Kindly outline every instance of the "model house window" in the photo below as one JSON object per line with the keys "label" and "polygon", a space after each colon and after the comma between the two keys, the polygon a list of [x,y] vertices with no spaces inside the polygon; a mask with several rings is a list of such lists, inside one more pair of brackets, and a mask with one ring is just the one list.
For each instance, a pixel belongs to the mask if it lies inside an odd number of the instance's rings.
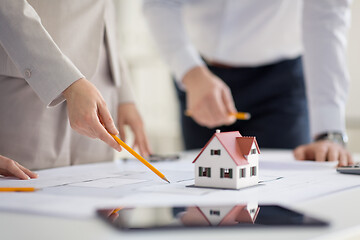
{"label": "model house window", "polygon": [[210,215],[213,215],[220,216],[220,211],[218,210],[210,210]]}
{"label": "model house window", "polygon": [[250,172],[250,176],[256,176],[256,166],[252,167],[251,166]]}
{"label": "model house window", "polygon": [[239,174],[239,178],[245,178],[246,176],[246,168],[241,168]]}
{"label": "model house window", "polygon": [[257,152],[256,148],[253,149],[252,148],[250,154],[256,154]]}
{"label": "model house window", "polygon": [[202,177],[211,177],[211,168],[199,167],[199,176]]}
{"label": "model house window", "polygon": [[216,149],[211,149],[211,155],[221,155],[221,150],[220,149],[214,150]]}
{"label": "model house window", "polygon": [[232,169],[222,168],[220,170],[220,178],[232,178],[233,176]]}

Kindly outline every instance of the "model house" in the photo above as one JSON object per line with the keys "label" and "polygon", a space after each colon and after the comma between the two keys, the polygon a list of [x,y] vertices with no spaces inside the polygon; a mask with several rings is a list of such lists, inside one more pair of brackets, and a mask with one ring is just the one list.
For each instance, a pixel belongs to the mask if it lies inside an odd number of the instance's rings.
{"label": "model house", "polygon": [[195,165],[195,186],[208,187],[223,188],[238,189],[258,184],[258,164],[260,151],[255,137],[243,137],[238,131],[228,132],[221,132],[217,130],[198,155],[193,162]]}
{"label": "model house", "polygon": [[245,205],[225,206],[219,206],[197,207],[190,207],[187,209],[185,214],[181,217],[181,221],[187,226],[228,226],[235,225],[241,223],[248,223],[253,224],[256,219],[260,209],[257,204],[253,203]]}

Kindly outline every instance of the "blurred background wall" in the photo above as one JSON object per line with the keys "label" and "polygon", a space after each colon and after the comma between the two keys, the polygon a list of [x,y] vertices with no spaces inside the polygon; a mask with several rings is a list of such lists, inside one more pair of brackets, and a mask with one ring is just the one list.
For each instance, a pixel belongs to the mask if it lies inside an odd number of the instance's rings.
{"label": "blurred background wall", "polygon": [[[160,56],[150,34],[143,16],[141,7],[142,0],[115,0],[116,9],[118,18],[118,33],[119,45],[124,56],[129,66],[132,79],[132,83],[137,99],[137,105],[143,117],[146,129],[152,148],[155,153],[172,153],[180,151],[183,149],[180,131],[177,101],[170,73]],[[351,78],[350,93],[347,106],[346,119],[349,138],[349,149],[353,152],[360,152],[360,68],[359,64],[360,60],[360,27],[358,26],[360,22],[360,1],[353,1],[352,8],[352,25],[349,33],[348,64]],[[131,133],[127,131],[127,141],[130,145],[133,141]]]}

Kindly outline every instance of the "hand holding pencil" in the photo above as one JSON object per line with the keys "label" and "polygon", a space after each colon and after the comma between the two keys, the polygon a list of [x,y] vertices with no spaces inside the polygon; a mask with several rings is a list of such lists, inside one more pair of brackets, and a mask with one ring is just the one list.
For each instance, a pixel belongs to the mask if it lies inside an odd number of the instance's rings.
{"label": "hand holding pencil", "polygon": [[200,66],[194,68],[187,73],[185,75],[182,82],[185,85],[186,95],[187,110],[191,113],[191,117],[200,125],[205,127],[212,128],[224,125],[231,125],[237,120],[235,116],[228,113],[237,113],[230,88],[219,78],[213,74],[204,66]]}

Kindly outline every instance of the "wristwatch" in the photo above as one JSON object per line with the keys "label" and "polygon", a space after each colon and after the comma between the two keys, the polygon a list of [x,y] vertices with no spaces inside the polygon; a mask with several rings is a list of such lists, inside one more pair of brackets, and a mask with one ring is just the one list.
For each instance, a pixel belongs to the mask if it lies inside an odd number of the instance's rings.
{"label": "wristwatch", "polygon": [[348,140],[348,138],[346,134],[338,132],[328,132],[320,134],[315,137],[315,141],[326,140],[328,140],[332,142],[337,143],[345,147],[346,147]]}

